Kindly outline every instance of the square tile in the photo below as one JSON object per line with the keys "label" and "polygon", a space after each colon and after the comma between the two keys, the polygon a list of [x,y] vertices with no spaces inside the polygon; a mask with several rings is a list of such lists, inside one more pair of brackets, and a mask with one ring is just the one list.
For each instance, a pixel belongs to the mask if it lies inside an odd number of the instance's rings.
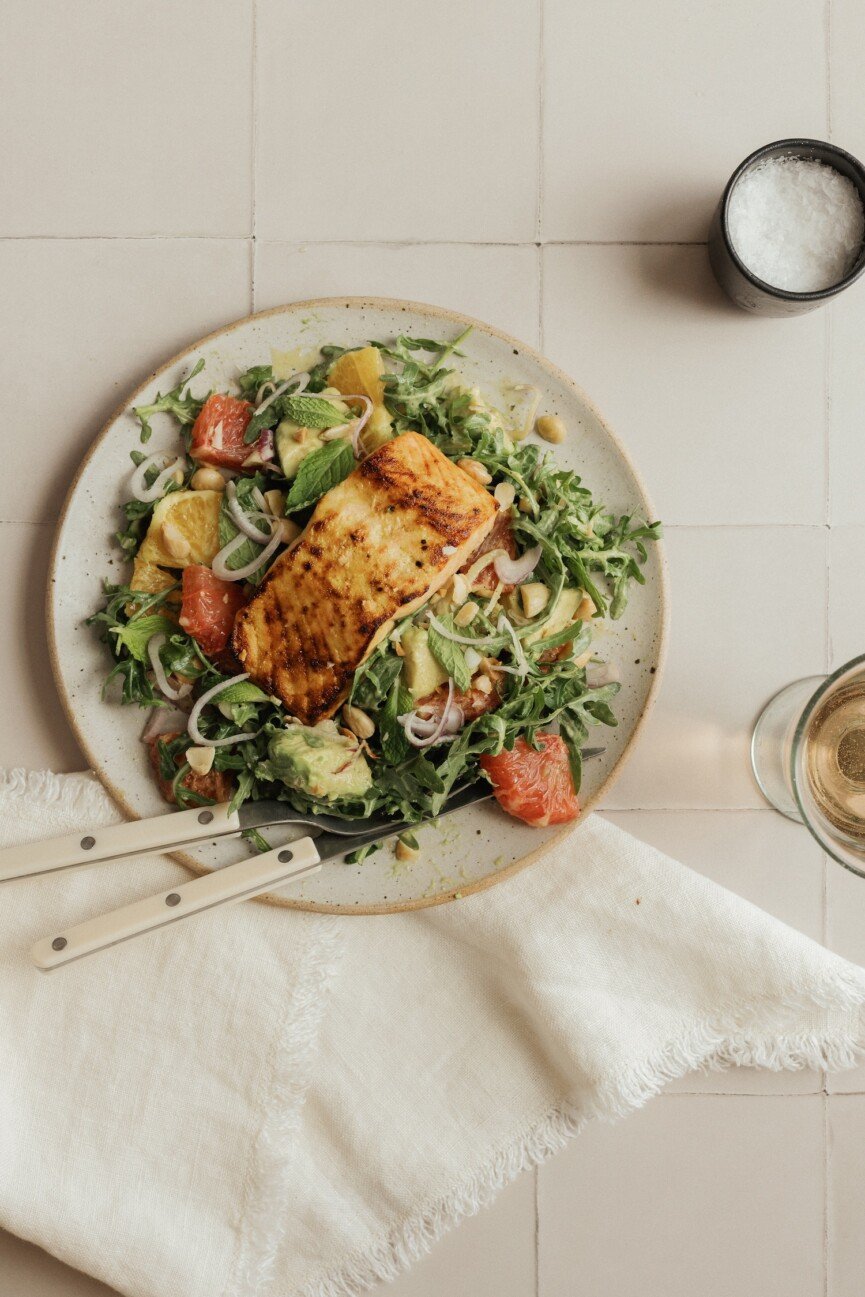
{"label": "square tile", "polygon": [[765,804],[750,771],[749,744],[754,721],[769,698],[791,680],[825,671],[826,531],[822,528],[763,528],[686,527],[668,529],[666,542],[672,595],[672,622],[667,664],[659,698],[622,776],[605,800],[607,809],[664,808],[675,809],[762,808]]}
{"label": "square tile", "polygon": [[256,204],[258,237],[295,240],[371,239],[525,241],[536,238],[537,218],[539,18],[536,4],[501,6],[442,0],[433,10],[418,4],[390,5],[385,13],[344,0],[301,0],[289,6],[280,0],[258,0],[258,126]]}
{"label": "square tile", "polygon": [[491,1206],[468,1218],[436,1244],[430,1255],[414,1263],[411,1269],[391,1283],[376,1287],[373,1291],[381,1297],[438,1297],[442,1294],[469,1294],[473,1297],[535,1297],[535,1174],[527,1171],[505,1188]]}
{"label": "square tile", "polygon": [[861,360],[861,342],[865,326],[865,287],[858,283],[838,298],[827,315],[829,323],[829,491],[830,521],[834,524],[861,525],[865,520],[865,455],[863,451],[863,411],[865,407],[865,373]]}
{"label": "square tile", "polygon": [[[767,809],[758,811],[695,812],[636,811],[608,813],[607,817],[637,838],[648,843],[732,891],[819,942],[823,932],[823,855],[814,840],[800,827]],[[773,1072],[765,1069],[734,1068],[724,1071],[694,1072],[667,1087],[673,1093],[782,1094],[817,1093],[821,1087],[821,1074],[810,1070]]]}
{"label": "square tile", "polygon": [[54,687],[45,636],[44,603],[52,527],[18,523],[0,523],[0,539],[4,560],[0,573],[0,603],[5,611],[0,626],[0,658],[4,665],[0,697],[0,767],[21,767],[65,772],[88,769],[88,763],[77,747]]}
{"label": "square tile", "polygon": [[[0,478],[0,520],[54,521],[82,455],[114,409],[153,368],[199,336],[250,310],[250,246],[241,240],[0,240],[0,277],[4,287],[0,303],[0,384],[4,393],[4,471]],[[51,453],[33,454],[33,438]]]}
{"label": "square tile", "polygon": [[543,259],[543,338],[545,351],[583,386],[635,457],[658,513],[667,524],[814,523],[825,522],[825,319],[817,312],[794,321],[751,318],[725,301],[713,279],[704,247],[582,247],[545,247]]}
{"label": "square tile", "polygon": [[823,1117],[821,1096],[773,1097],[664,1096],[651,1102],[644,1110],[613,1126],[593,1125],[539,1172],[539,1297],[655,1297],[730,1297],[734,1294],[782,1294],[786,1297],[823,1297]]}
{"label": "square tile", "polygon": [[38,1248],[10,1234],[0,1231],[0,1297],[88,1297],[115,1297],[114,1291],[90,1277],[72,1269]]}
{"label": "square tile", "polygon": [[865,1163],[861,1154],[865,1141],[865,1097],[832,1097],[829,1103],[828,1126],[828,1199],[827,1222],[828,1246],[828,1292],[831,1297],[861,1297],[865,1270],[865,1236],[862,1229],[862,1203],[865,1196]]}
{"label": "square tile", "polygon": [[830,649],[829,668],[834,671],[851,659],[865,652],[865,569],[862,562],[863,547],[865,543],[865,525],[833,527],[830,534],[829,549],[829,640]]}
{"label": "square tile", "polygon": [[610,240],[704,240],[714,207],[730,174],[742,159],[759,146],[776,139],[801,135],[825,138],[827,130],[824,0],[807,0],[797,5],[793,22],[785,0],[773,0],[732,10],[724,5],[694,5],[687,0],[668,0],[661,6],[635,5],[627,0],[546,0],[544,11],[545,95],[543,236],[549,239]]}
{"label": "square tile", "polygon": [[539,265],[535,247],[491,246],[461,244],[291,244],[266,242],[257,244],[255,283],[256,310],[317,296],[387,296],[431,303],[474,315],[536,345],[538,336]]}
{"label": "square tile", "polygon": [[177,5],[170,0],[91,0],[85,5],[67,5],[58,0],[7,0],[0,9],[0,80],[3,90],[0,172],[4,177],[0,235],[250,235],[252,215],[252,0],[216,5],[200,0]]}

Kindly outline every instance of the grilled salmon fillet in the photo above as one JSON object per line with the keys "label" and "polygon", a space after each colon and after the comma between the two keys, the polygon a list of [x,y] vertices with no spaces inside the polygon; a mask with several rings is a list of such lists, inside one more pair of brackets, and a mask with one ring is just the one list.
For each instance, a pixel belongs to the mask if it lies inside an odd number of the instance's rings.
{"label": "grilled salmon fillet", "polygon": [[488,492],[421,435],[409,431],[380,447],[319,501],[303,534],[272,566],[252,601],[238,614],[233,634],[234,653],[253,682],[281,699],[288,714],[307,725],[332,716],[348,694],[354,672],[398,620],[412,614],[463,565],[489,532],[496,518],[496,503]]}

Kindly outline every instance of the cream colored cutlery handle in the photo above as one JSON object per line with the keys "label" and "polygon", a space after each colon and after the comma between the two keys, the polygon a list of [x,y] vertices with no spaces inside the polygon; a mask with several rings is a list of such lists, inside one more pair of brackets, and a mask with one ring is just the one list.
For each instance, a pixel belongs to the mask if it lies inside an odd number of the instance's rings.
{"label": "cream colored cutlery handle", "polygon": [[240,833],[241,827],[238,813],[229,813],[227,802],[212,806],[167,813],[156,817],[82,831],[56,838],[0,850],[0,881],[8,880],[128,856],[178,848]]}
{"label": "cream colored cutlery handle", "polygon": [[37,943],[31,948],[31,958],[39,969],[49,970],[156,929],[181,921],[205,910],[251,898],[272,888],[317,872],[321,866],[318,853],[311,838],[304,838],[289,845],[217,870],[171,889],[93,918]]}

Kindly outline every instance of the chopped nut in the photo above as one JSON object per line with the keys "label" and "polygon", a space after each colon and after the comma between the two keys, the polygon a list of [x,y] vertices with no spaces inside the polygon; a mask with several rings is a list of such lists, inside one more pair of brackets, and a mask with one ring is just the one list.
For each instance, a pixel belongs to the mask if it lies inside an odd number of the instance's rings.
{"label": "chopped nut", "polygon": [[593,616],[596,611],[596,606],[593,601],[588,595],[584,596],[577,608],[574,616],[576,620],[587,621]]}
{"label": "chopped nut", "polygon": [[454,623],[459,627],[465,627],[469,625],[476,615],[479,609],[477,604],[470,600],[462,605],[454,618]]}
{"label": "chopped nut", "polygon": [[593,655],[593,650],[589,649],[577,658],[574,661],[573,665],[578,668],[586,667]]}
{"label": "chopped nut", "polygon": [[516,493],[513,484],[506,482],[500,482],[496,487],[494,493],[494,497],[501,509],[505,509],[509,508],[513,505]]}
{"label": "chopped nut", "polygon": [[215,467],[204,466],[196,470],[191,479],[190,485],[193,490],[209,490],[224,491],[226,483],[222,475]]}
{"label": "chopped nut", "polygon": [[169,518],[163,525],[161,531],[162,541],[168,553],[174,558],[182,560],[188,557],[191,551],[190,543],[177,526]]}
{"label": "chopped nut", "polygon": [[291,519],[287,518],[278,518],[277,522],[280,532],[282,544],[291,544],[301,533],[301,527]]}
{"label": "chopped nut", "polygon": [[469,593],[469,588],[467,580],[463,574],[457,572],[452,579],[450,593],[450,600],[455,606],[459,607],[466,603]]}
{"label": "chopped nut", "polygon": [[353,734],[362,739],[369,739],[375,732],[376,726],[368,714],[361,709],[347,703],[342,710],[343,719],[346,725]]}
{"label": "chopped nut", "polygon": [[403,861],[415,861],[420,855],[420,850],[418,846],[413,846],[406,842],[401,837],[397,842],[395,849],[395,855],[398,860]]}
{"label": "chopped nut", "polygon": [[264,492],[264,498],[269,510],[275,516],[280,517],[284,514],[285,500],[285,494],[281,491],[276,489],[272,489]]}
{"label": "chopped nut", "polygon": [[399,641],[394,641],[393,644],[394,650],[397,656],[401,658],[405,657],[405,650],[402,645]]}
{"label": "chopped nut", "polygon": [[212,769],[215,753],[215,749],[211,747],[192,746],[185,751],[185,759],[196,775],[206,775]]}
{"label": "chopped nut", "polygon": [[560,444],[565,440],[567,433],[564,421],[557,415],[546,415],[539,418],[536,423],[536,429],[540,437],[553,444]]}
{"label": "chopped nut", "polygon": [[481,674],[475,677],[472,683],[472,687],[476,689],[481,693],[487,695],[491,693],[493,686],[492,681],[488,675]]}
{"label": "chopped nut", "polygon": [[309,435],[309,430],[305,427],[299,427],[294,434],[294,440],[299,444],[305,443]]}
{"label": "chopped nut", "polygon": [[492,477],[485,467],[479,461],[469,458],[464,458],[458,461],[458,467],[470,475],[480,484],[486,486],[492,482]]}
{"label": "chopped nut", "polygon": [[519,586],[519,592],[524,615],[529,618],[536,616],[544,609],[549,601],[550,591],[545,584],[537,582],[531,582]]}

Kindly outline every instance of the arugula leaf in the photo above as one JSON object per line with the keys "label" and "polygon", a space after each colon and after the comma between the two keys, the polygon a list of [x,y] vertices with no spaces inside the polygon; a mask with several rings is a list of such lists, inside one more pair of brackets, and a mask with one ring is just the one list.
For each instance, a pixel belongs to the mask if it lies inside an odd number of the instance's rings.
{"label": "arugula leaf", "polygon": [[191,396],[188,385],[204,367],[204,358],[200,358],[188,377],[164,395],[158,392],[154,401],[150,404],[134,407],[132,412],[138,418],[141,428],[140,441],[145,444],[152,434],[151,419],[157,413],[166,412],[172,414],[182,426],[193,424],[208,396],[197,398]]}
{"label": "arugula leaf", "polygon": [[274,383],[274,377],[271,365],[259,365],[252,367],[240,374],[237,381],[241,396],[248,400],[252,400],[262,386],[266,383]]}
{"label": "arugula leaf", "polygon": [[[453,680],[457,690],[464,692],[470,688],[472,675],[466,660],[464,648],[459,644],[448,639],[432,626],[428,633],[428,646],[435,659]],[[438,618],[444,628],[457,634],[452,615],[445,615]]]}
{"label": "arugula leaf", "polygon": [[282,416],[301,426],[316,430],[324,430],[344,424],[350,420],[344,411],[338,410],[331,399],[303,394],[290,394],[280,399],[281,412]]}
{"label": "arugula leaf", "polygon": [[350,443],[342,439],[336,439],[325,444],[302,460],[286,500],[285,511],[287,515],[308,507],[347,477],[355,467],[354,454]]}
{"label": "arugula leaf", "polygon": [[405,714],[412,709],[413,703],[411,696],[403,687],[398,677],[393,682],[384,708],[380,714],[379,722],[380,742],[384,759],[395,766],[406,757],[411,749],[403,727],[398,723],[397,716]]}
{"label": "arugula leaf", "polygon": [[175,623],[159,613],[132,619],[125,624],[119,624],[110,628],[110,632],[115,636],[115,653],[123,646],[135,660],[142,663],[148,661],[147,647],[150,640],[156,634],[171,634],[175,629]]}

